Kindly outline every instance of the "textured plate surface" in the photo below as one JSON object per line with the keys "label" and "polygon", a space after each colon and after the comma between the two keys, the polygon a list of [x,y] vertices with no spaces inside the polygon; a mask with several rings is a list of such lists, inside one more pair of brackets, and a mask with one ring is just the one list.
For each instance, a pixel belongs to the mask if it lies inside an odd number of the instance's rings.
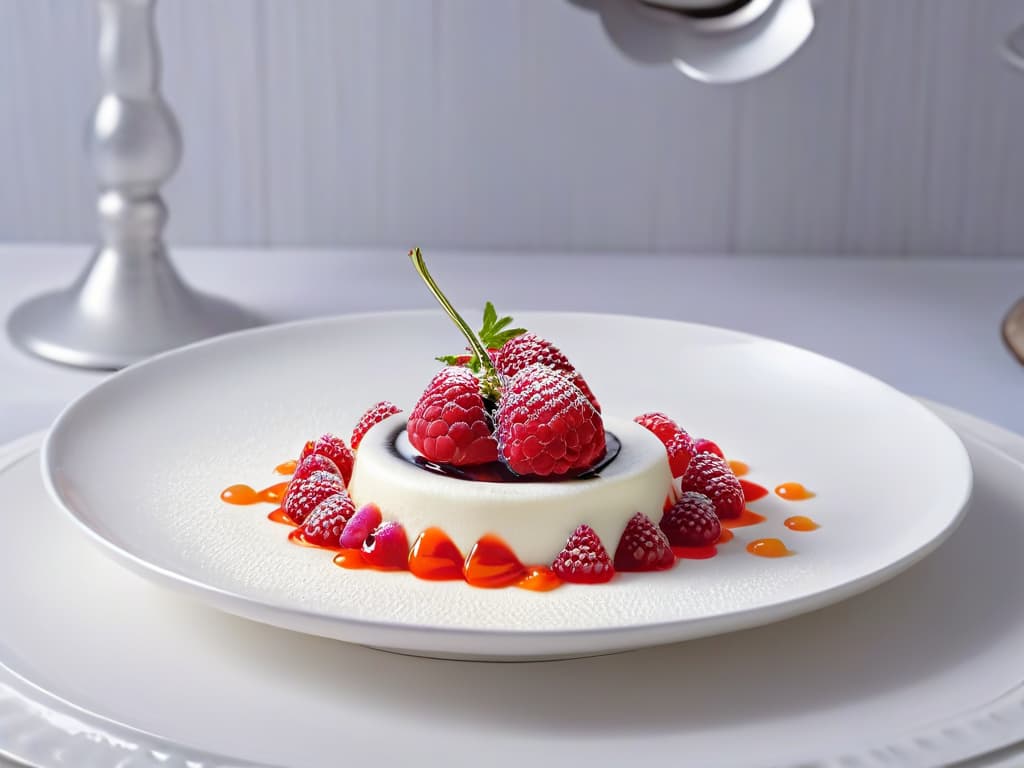
{"label": "textured plate surface", "polygon": [[[872,768],[908,766],[1019,764],[1010,745],[1024,736],[1024,671],[1019,650],[1024,641],[1024,619],[1017,593],[1023,575],[1024,519],[1019,502],[1024,490],[1024,440],[949,411],[945,413],[965,437],[976,467],[977,487],[963,525],[938,552],[886,585],[841,604],[764,628],[633,653],[557,663],[502,665],[461,664],[403,657],[283,631],[234,618],[169,593],[123,570],[91,547],[47,497],[31,456],[10,467],[3,449],[0,457],[0,610],[5,619],[0,652],[0,751],[42,768],[124,765],[136,768],[181,765],[209,768],[263,762],[300,768],[334,764],[342,746],[348,764],[434,764],[480,766],[482,754],[496,768],[533,764],[627,764],[642,753],[646,762],[672,764],[683,754],[693,766]],[[970,436],[978,431],[1018,460]],[[301,711],[301,729],[281,725]],[[381,733],[402,733],[382,746]],[[38,606],[60,606],[44,615]]]}
{"label": "textured plate surface", "polygon": [[[819,495],[801,505],[771,497],[754,505],[769,522],[744,530],[711,561],[686,561],[666,575],[627,574],[600,588],[565,587],[545,595],[510,589],[483,592],[461,583],[428,583],[400,574],[342,571],[331,564],[329,554],[288,545],[280,527],[266,522],[264,508],[232,508],[219,502],[219,490],[232,483],[270,484],[272,466],[296,453],[306,438],[327,430],[346,434],[364,407],[384,397],[409,407],[437,367],[431,356],[459,347],[455,330],[438,313],[396,313],[309,322],[237,334],[166,355],[112,377],[68,408],[51,431],[43,452],[44,473],[58,502],[108,551],[151,578],[189,592],[229,612],[296,630],[407,652],[468,657],[522,658],[607,652],[712,634],[774,621],[848,597],[890,577],[934,548],[955,527],[971,487],[970,463],[957,435],[920,404],[856,370],[788,345],[718,329],[650,319],[593,315],[523,314],[521,322],[559,344],[586,375],[608,413],[627,417],[651,409],[669,411],[694,433],[711,437],[752,467],[750,479],[768,486],[787,481],[801,481]],[[743,550],[745,542],[765,535],[782,537],[798,555],[776,561],[752,557]],[[812,534],[790,533],[781,523],[790,514],[809,514],[823,525]]]}

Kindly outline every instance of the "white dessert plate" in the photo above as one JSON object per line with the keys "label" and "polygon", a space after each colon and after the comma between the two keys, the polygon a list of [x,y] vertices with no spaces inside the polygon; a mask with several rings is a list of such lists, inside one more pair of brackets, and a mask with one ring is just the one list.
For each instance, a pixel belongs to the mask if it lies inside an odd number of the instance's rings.
{"label": "white dessert plate", "polygon": [[[408,653],[457,658],[526,659],[605,653],[720,633],[780,620],[851,596],[891,577],[935,548],[955,528],[970,493],[972,468],[956,434],[919,403],[861,372],[815,354],[776,342],[720,329],[652,319],[595,315],[525,313],[516,320],[559,344],[584,373],[609,415],[628,417],[652,409],[674,414],[692,433],[713,438],[733,457],[751,465],[750,480],[768,486],[799,481],[818,495],[800,503],[769,497],[751,505],[767,522],[743,529],[712,560],[683,561],[669,573],[621,574],[607,586],[564,586],[550,593],[477,589],[462,583],[423,582],[407,574],[339,570],[328,552],[293,546],[282,527],[265,520],[269,507],[231,507],[219,501],[220,490],[239,481],[256,487],[274,482],[272,467],[296,454],[306,439],[328,430],[346,435],[364,408],[384,397],[409,408],[438,366],[432,357],[460,347],[458,333],[438,311],[342,317],[255,330],[217,339],[168,354],[114,376],[67,408],[49,433],[42,454],[43,475],[55,499],[111,555],[148,578],[186,592],[228,612],[289,629]],[[765,536],[782,539],[795,555],[774,560],[750,555],[744,544]],[[810,533],[791,532],[782,522],[791,515],[810,516],[822,526]]]}
{"label": "white dessert plate", "polygon": [[1019,766],[1021,753],[1007,746],[1024,739],[1024,617],[1018,593],[1024,574],[1024,513],[1024,440],[950,410],[942,411],[970,448],[978,482],[963,524],[937,552],[884,585],[837,605],[764,628],[629,653],[551,663],[471,664],[396,656],[240,620],[154,585],[120,567],[92,547],[47,496],[34,461],[38,440],[24,443],[12,454],[0,448],[0,577],[0,751],[39,768],[106,766],[215,768],[268,763],[300,768],[338,764],[479,766],[680,764],[717,768],[872,768],[991,765],[994,750]]}

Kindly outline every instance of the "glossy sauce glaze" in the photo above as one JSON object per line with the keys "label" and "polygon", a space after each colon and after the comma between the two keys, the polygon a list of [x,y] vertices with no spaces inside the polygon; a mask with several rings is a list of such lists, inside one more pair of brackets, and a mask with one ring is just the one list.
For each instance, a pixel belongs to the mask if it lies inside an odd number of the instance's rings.
{"label": "glossy sauce glaze", "polygon": [[748,508],[744,508],[740,516],[735,518],[722,519],[720,522],[723,529],[732,529],[757,525],[765,521],[766,517]]}
{"label": "glossy sauce glaze", "polygon": [[784,525],[791,530],[802,532],[808,532],[820,528],[819,524],[810,518],[805,516],[793,516],[788,518],[784,521]]}
{"label": "glossy sauce glaze", "polygon": [[769,495],[769,490],[763,486],[744,479],[738,479],[744,494],[745,501],[749,503],[765,497]]}
{"label": "glossy sauce glaze", "polygon": [[220,495],[221,500],[227,503],[235,505],[250,505],[260,503],[280,503],[289,484],[288,482],[280,482],[260,490],[255,490],[250,486],[242,484],[233,485],[225,489]]}
{"label": "glossy sauce glaze", "polygon": [[739,478],[749,473],[749,465],[744,462],[735,460],[729,460],[727,463],[735,476]]}
{"label": "glossy sauce glaze", "polygon": [[778,485],[775,489],[776,495],[788,501],[800,501],[812,498],[816,495],[807,489],[803,484],[796,482],[789,482]]}
{"label": "glossy sauce glaze", "polygon": [[[487,589],[513,587],[536,591],[549,591],[561,585],[563,581],[547,566],[524,565],[502,539],[494,535],[486,535],[479,540],[465,557],[442,529],[432,526],[419,534],[410,549],[407,570],[417,578],[434,581],[463,580],[473,586]],[[292,544],[335,552],[334,563],[340,567],[355,570],[385,570],[369,564],[364,560],[361,550],[325,546],[307,541],[300,527],[278,506],[267,515],[268,520],[291,527],[288,538]],[[720,537],[714,545],[672,548],[678,559],[701,560],[713,558],[718,554],[720,546],[734,539],[733,529],[758,525],[766,521],[766,517],[746,507],[738,518],[722,520]],[[220,494],[221,501],[233,505],[251,505],[261,503],[281,504],[289,484],[286,480],[258,490],[243,484],[231,485]],[[759,557],[776,558],[796,554],[779,539],[765,538],[752,541],[746,545],[746,551]],[[775,493],[784,500],[797,501],[814,497],[801,483],[789,482],[775,487]],[[752,502],[770,495],[768,488],[741,478],[745,501]],[[463,479],[483,481],[523,481],[487,467],[477,476],[460,475]],[[821,526],[805,516],[793,516],[784,521],[785,527],[795,531],[813,531]],[[420,457],[404,457],[428,471],[451,475],[447,467],[427,466]],[[294,474],[298,462],[291,460],[279,463],[274,470],[278,475]],[[619,452],[618,441],[611,435],[609,449],[601,466],[606,466]],[[748,474],[750,468],[746,463],[733,460],[728,463],[737,477]],[[666,510],[672,506],[676,495],[674,490],[665,503]],[[596,467],[586,476],[595,476],[600,467]]]}
{"label": "glossy sauce glaze", "polygon": [[777,558],[790,556],[796,553],[787,548],[785,544],[780,540],[776,538],[764,538],[752,541],[746,545],[746,550],[750,553],[759,557],[772,558]]}

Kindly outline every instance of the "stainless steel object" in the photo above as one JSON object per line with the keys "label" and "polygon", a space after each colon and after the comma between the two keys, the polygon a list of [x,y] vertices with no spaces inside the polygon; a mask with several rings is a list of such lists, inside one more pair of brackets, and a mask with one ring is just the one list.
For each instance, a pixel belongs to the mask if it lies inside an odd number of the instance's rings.
{"label": "stainless steel object", "polygon": [[687,76],[702,82],[720,84],[745,81],[772,71],[793,56],[806,42],[814,28],[814,14],[811,0],[571,0],[574,4],[590,9],[599,15],[606,34],[621,51],[634,60],[648,64],[670,64]]}
{"label": "stainless steel object", "polygon": [[160,62],[154,22],[154,0],[98,0],[100,19],[99,59],[104,90],[92,120],[90,148],[100,189],[97,201],[101,245],[85,270],[69,289],[40,296],[18,307],[8,319],[8,332],[15,343],[32,354],[67,365],[99,369],[117,369],[149,356],[195,340],[257,324],[256,316],[223,300],[193,291],[181,280],[168,256],[161,236],[168,216],[158,188],[175,172],[181,156],[181,138],[175,118],[159,93]]}
{"label": "stainless steel object", "polygon": [[[1008,347],[1022,364],[1024,364],[1024,297],[1010,309],[1005,317],[1002,328],[1003,337]],[[1002,52],[1007,61],[1012,65],[1024,71],[1024,24],[1014,30],[1008,37],[1003,47]]]}

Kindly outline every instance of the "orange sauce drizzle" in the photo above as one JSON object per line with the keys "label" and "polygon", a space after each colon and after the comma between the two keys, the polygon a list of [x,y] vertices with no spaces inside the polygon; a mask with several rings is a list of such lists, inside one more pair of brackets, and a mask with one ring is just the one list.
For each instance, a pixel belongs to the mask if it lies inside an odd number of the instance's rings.
{"label": "orange sauce drizzle", "polygon": [[250,505],[263,502],[280,503],[289,484],[288,482],[281,482],[260,490],[256,490],[247,485],[241,484],[233,485],[225,489],[220,496],[221,500],[227,503],[237,505]]}
{"label": "orange sauce drizzle", "polygon": [[765,516],[759,514],[746,507],[738,518],[724,519],[720,521],[723,529],[731,529],[750,526],[759,524],[765,521]]}
{"label": "orange sauce drizzle", "polygon": [[539,592],[544,592],[552,590],[561,585],[562,581],[551,569],[543,566],[528,568],[528,574],[513,585],[519,588]]}
{"label": "orange sauce drizzle", "polygon": [[295,527],[298,525],[279,507],[275,509],[268,514],[267,519],[273,522]]}
{"label": "orange sauce drizzle", "polygon": [[722,527],[720,535],[716,543],[719,544],[724,544],[730,541],[734,538],[733,532],[727,528]]}
{"label": "orange sauce drizzle", "polygon": [[298,462],[295,460],[288,460],[290,461],[283,462],[275,467],[275,473],[282,475],[290,475],[294,473],[297,467]]}
{"label": "orange sauce drizzle", "polygon": [[728,464],[733,473],[737,477],[741,477],[749,473],[749,465],[744,462],[735,460],[729,460]]}
{"label": "orange sauce drizzle", "polygon": [[481,538],[474,546],[467,557],[464,566],[464,575],[468,583],[474,586],[488,588],[495,588],[513,585],[527,577],[529,572],[504,541],[498,537],[490,534]]}
{"label": "orange sauce drizzle", "polygon": [[462,580],[464,559],[457,547],[440,528],[432,527],[420,533],[410,549],[408,566],[413,575],[426,580]]}
{"label": "orange sauce drizzle", "polygon": [[784,521],[784,525],[791,530],[802,532],[812,531],[820,528],[820,525],[809,517],[801,516],[793,516],[788,518]]}
{"label": "orange sauce drizzle", "polygon": [[789,501],[800,501],[810,499],[816,495],[800,483],[794,482],[788,482],[780,485],[775,488],[775,492],[779,497]]}
{"label": "orange sauce drizzle", "polygon": [[781,540],[774,538],[766,538],[752,541],[746,546],[746,550],[750,553],[759,557],[772,558],[786,557],[794,554]]}

